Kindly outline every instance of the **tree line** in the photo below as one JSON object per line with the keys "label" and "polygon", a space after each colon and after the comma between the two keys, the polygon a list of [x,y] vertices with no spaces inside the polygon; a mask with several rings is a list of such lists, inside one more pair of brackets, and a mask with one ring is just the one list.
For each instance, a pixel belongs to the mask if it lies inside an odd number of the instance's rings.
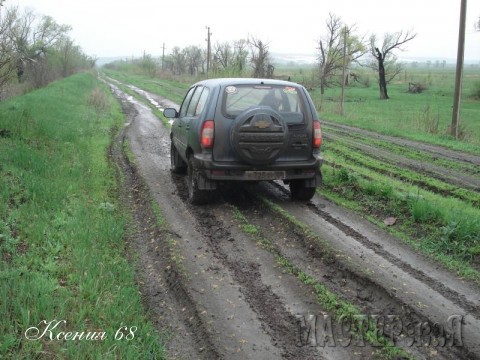
{"label": "tree line", "polygon": [[[50,16],[38,16],[33,11],[27,10],[22,11],[17,7],[8,7],[2,12],[0,18],[0,100],[18,92],[18,89],[26,90],[42,87],[54,80],[71,75],[76,72],[94,67],[96,59],[85,54],[82,50],[68,35],[71,30],[71,26],[59,24]],[[0,0],[0,6],[4,1]]]}
{"label": "tree line", "polygon": [[[168,55],[162,56],[159,61],[146,52],[141,58],[131,60],[148,75],[154,76],[159,69],[163,72],[167,72],[177,76],[184,75],[188,75],[195,76],[201,74],[207,74],[220,76],[228,74],[238,76],[248,75],[250,70],[253,69],[252,77],[273,77],[273,70],[272,59],[269,50],[269,44],[250,36],[248,39],[242,39],[231,42],[218,42],[213,45],[211,57],[209,60],[207,50],[195,45],[189,46],[182,48],[175,46]],[[115,62],[106,66],[115,69],[119,64]]]}
{"label": "tree line", "polygon": [[[316,77],[323,96],[325,89],[333,85],[343,85],[348,84],[348,79],[353,76],[355,81],[359,78],[350,72],[354,64],[371,68],[377,75],[381,99],[389,99],[387,85],[403,70],[395,55],[395,50],[400,50],[409,41],[415,38],[416,34],[411,31],[401,31],[390,34],[385,34],[382,40],[373,34],[368,37],[360,34],[355,25],[346,25],[340,17],[330,13],[326,21],[324,31],[317,43]],[[240,76],[246,75],[261,78],[275,78],[275,68],[273,64],[269,48],[270,44],[254,37],[230,42],[216,42],[211,53],[211,59],[207,59],[209,51],[198,46],[189,46],[184,48],[174,47],[168,55],[162,56],[159,63],[150,55],[144,54],[143,58],[134,60],[144,71],[154,76],[159,68],[164,72],[168,72],[174,75],[191,75],[208,74],[208,76],[223,76],[227,75]],[[111,68],[118,65],[110,64]]]}

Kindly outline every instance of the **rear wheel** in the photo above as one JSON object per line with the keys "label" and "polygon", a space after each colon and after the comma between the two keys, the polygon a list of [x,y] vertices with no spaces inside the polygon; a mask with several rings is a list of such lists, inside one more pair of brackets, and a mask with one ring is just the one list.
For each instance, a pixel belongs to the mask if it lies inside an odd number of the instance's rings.
{"label": "rear wheel", "polygon": [[290,188],[291,198],[295,200],[303,201],[307,201],[309,200],[315,195],[316,189],[315,187],[306,187],[305,185],[305,181],[301,180],[295,180],[290,182]]}
{"label": "rear wheel", "polygon": [[171,162],[171,171],[174,173],[180,174],[185,173],[187,169],[187,165],[179,155],[177,150],[172,141],[171,146],[170,156]]}
{"label": "rear wheel", "polygon": [[211,191],[199,189],[198,185],[199,179],[201,175],[196,167],[194,166],[192,157],[190,157],[188,161],[187,172],[188,199],[190,203],[197,205],[204,204],[209,202],[212,196]]}

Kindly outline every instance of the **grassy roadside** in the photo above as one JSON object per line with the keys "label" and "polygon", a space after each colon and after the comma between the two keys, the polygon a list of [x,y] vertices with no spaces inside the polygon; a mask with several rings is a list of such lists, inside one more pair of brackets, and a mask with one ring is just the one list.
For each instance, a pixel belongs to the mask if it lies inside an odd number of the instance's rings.
{"label": "grassy roadside", "polygon": [[[158,359],[165,356],[156,331],[144,314],[138,288],[134,280],[134,270],[126,258],[123,236],[127,217],[117,202],[114,171],[108,164],[107,151],[111,138],[111,129],[122,125],[124,120],[118,105],[92,74],[80,74],[52,84],[46,88],[0,104],[0,255],[3,259],[0,263],[0,357],[27,358],[109,359],[120,358]],[[48,332],[41,336],[46,326],[41,321],[63,321],[52,331],[53,341]],[[67,340],[62,332],[78,333],[77,340]],[[85,340],[88,332],[97,334],[97,340]],[[37,327],[41,333],[36,333],[32,327]],[[83,341],[78,339],[83,332]]]}

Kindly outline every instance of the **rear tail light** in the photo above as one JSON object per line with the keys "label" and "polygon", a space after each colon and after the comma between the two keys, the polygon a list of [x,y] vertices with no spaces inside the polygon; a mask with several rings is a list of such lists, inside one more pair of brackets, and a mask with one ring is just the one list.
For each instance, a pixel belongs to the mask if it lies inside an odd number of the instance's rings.
{"label": "rear tail light", "polygon": [[319,121],[314,121],[313,124],[313,147],[316,148],[320,148],[322,143],[322,135],[320,123]]}
{"label": "rear tail light", "polygon": [[208,120],[203,123],[201,131],[201,144],[204,149],[208,149],[213,147],[214,141],[214,121],[212,120]]}

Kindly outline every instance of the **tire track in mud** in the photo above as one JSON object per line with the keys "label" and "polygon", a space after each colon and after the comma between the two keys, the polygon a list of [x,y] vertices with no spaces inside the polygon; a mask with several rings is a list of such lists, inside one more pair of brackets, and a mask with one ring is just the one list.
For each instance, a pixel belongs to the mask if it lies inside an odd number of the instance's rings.
{"label": "tire track in mud", "polygon": [[[182,358],[219,359],[276,359],[280,358],[293,359],[321,359],[325,358],[314,348],[298,348],[296,341],[296,318],[288,318],[282,310],[284,306],[262,283],[258,275],[258,263],[245,267],[241,264],[229,270],[234,278],[229,278],[222,266],[216,265],[215,257],[219,258],[219,247],[211,247],[205,250],[205,243],[210,244],[208,239],[214,236],[223,238],[222,226],[212,231],[212,217],[207,216],[208,220],[204,220],[202,212],[199,219],[194,217],[188,220],[188,213],[196,213],[191,209],[183,207],[176,209],[176,203],[185,204],[172,188],[176,178],[172,178],[168,169],[163,168],[161,179],[162,187],[154,186],[148,176],[146,181],[157,200],[159,195],[168,201],[159,201],[162,210],[173,209],[173,216],[184,219],[190,226],[182,222],[177,224],[181,229],[174,227],[178,240],[192,240],[195,254],[184,251],[180,254],[186,258],[184,265],[187,271],[187,278],[178,274],[177,265],[168,260],[153,268],[160,273],[164,273],[165,269],[178,275],[168,278],[167,287],[174,295],[170,300],[170,307],[181,309],[185,326],[194,337],[195,342],[202,350],[190,353],[191,348],[186,350],[176,349]],[[156,262],[168,256],[159,247],[167,248],[165,242],[151,246],[146,250],[141,246],[136,248],[140,255],[142,265],[151,269],[151,262]],[[135,146],[137,140],[143,141],[136,150],[153,154],[152,149],[147,148],[152,137],[142,138],[142,130],[134,130],[141,138],[137,138],[129,132],[143,118],[137,114],[127,127],[127,135],[131,145]],[[142,281],[149,284],[141,288],[147,293],[153,293],[152,297],[161,295],[165,288],[152,281],[153,274],[149,272],[141,274]],[[251,318],[249,307],[257,308],[265,302],[267,304],[259,317]],[[234,315],[223,316],[232,309],[217,307],[222,302],[233,304]],[[244,294],[245,300],[230,291],[226,287],[238,288]],[[354,357],[341,352],[342,356],[329,356],[328,359],[349,359]],[[231,345],[238,342],[245,344],[250,343],[252,348],[242,349]],[[213,276],[202,284],[201,274],[210,273],[221,275]],[[150,299],[150,308],[161,305],[154,299]],[[144,164],[145,160],[140,156],[135,159]],[[211,258],[203,261],[204,268],[198,266],[204,258]],[[252,284],[254,288],[244,287],[246,283]],[[164,158],[170,154],[155,154]],[[214,293],[209,293],[209,289],[219,289]],[[219,282],[210,281],[214,276]],[[133,192],[138,193],[138,188],[134,187]],[[189,260],[197,263],[193,267]],[[165,214],[168,221],[171,214]],[[144,207],[148,205],[143,202],[140,206]],[[143,231],[148,231],[147,227],[142,227]],[[222,325],[222,321],[231,323]],[[142,211],[137,210],[143,218]],[[223,281],[228,284],[219,285]],[[185,342],[178,338],[179,343]],[[147,128],[152,124],[147,122]],[[249,305],[242,305],[244,301]],[[266,333],[273,334],[266,337]],[[154,290],[149,290],[150,285]],[[198,231],[197,235],[193,228]]]}
{"label": "tire track in mud", "polygon": [[[317,215],[317,210],[311,210],[319,202],[317,198],[312,199],[312,203],[302,206],[286,201],[288,195],[285,189],[279,184],[269,183],[263,186],[263,191],[258,191],[285,210],[289,214],[306,224],[309,229],[326,241],[332,250],[339,254],[341,258],[347,258],[343,265],[353,274],[365,278],[412,310],[417,315],[433,324],[443,322],[451,315],[462,315],[465,322],[464,343],[465,348],[453,349],[457,352],[453,359],[480,359],[480,339],[477,335],[480,331],[480,324],[478,311],[480,299],[478,288],[467,284],[463,284],[454,276],[429,264],[427,260],[419,257],[406,247],[399,249],[392,250],[386,241],[382,242],[380,229],[369,232],[372,226],[367,223],[356,225],[368,232],[368,236],[354,229],[347,223],[353,219],[334,218],[329,210]],[[413,262],[400,261],[400,256]],[[445,281],[449,286],[443,285],[441,281]],[[427,270],[421,269],[424,264]],[[436,275],[436,279],[429,275]]]}
{"label": "tire track in mud", "polygon": [[[224,217],[231,217],[231,209],[221,202],[202,209],[186,207],[181,198],[182,191],[177,180],[161,176],[160,182],[167,189],[150,188],[158,201],[173,202],[170,210],[163,205],[165,211],[172,211],[172,217],[185,213],[187,222],[191,221],[199,235],[199,241],[205,241],[200,250],[210,256],[213,268],[207,271],[221,272],[223,268],[228,273],[249,306],[256,314],[260,328],[269,335],[272,343],[285,358],[316,358],[341,359],[355,357],[349,349],[331,353],[323,353],[324,349],[298,348],[292,329],[297,325],[291,308],[295,307],[295,300],[307,304],[311,299],[306,294],[290,297],[290,301],[286,301],[286,294],[292,290],[282,283],[275,288],[272,283],[274,276],[266,274],[275,267],[271,262],[257,260],[251,250],[248,257],[233,245],[240,243],[248,249],[248,242]],[[432,287],[431,296],[439,295],[455,305],[448,304],[448,309],[456,309],[469,316],[467,323],[478,329],[478,308],[471,308],[476,303],[471,300],[478,292],[470,291],[468,300],[460,291],[456,292],[447,287],[443,288],[440,280],[431,279],[407,262],[403,262],[389,249],[385,249],[357,230],[346,221],[335,217],[318,205],[318,199],[314,199],[314,204],[307,207],[296,203],[281,204],[290,212],[316,231],[319,219],[328,223],[332,232],[329,236],[330,241],[335,241],[335,235],[343,240],[353,238],[352,246],[361,249],[354,242],[361,244],[364,258],[374,254],[387,263],[391,263],[407,274],[395,283],[405,281],[407,287],[416,280],[418,289]],[[380,294],[386,299],[394,299],[395,309],[401,308],[404,303],[410,308],[419,299],[426,298],[412,294],[398,294],[406,289],[400,286],[394,291],[388,281],[378,282],[372,279],[362,280],[362,259],[356,263],[347,261],[338,267],[357,290],[367,286],[374,294]],[[452,359],[478,359],[478,354],[464,349],[450,349],[441,353],[441,358]],[[300,268],[308,272],[312,267],[312,261],[318,261],[319,254],[310,248],[313,244],[300,240],[304,242],[299,251],[313,254],[312,258],[301,257]],[[191,296],[194,308],[203,307],[199,302],[212,300],[207,296],[201,297],[195,296],[195,284],[181,279],[186,292]],[[259,190],[264,190],[273,200],[282,202],[287,194],[283,191],[268,184]],[[208,320],[199,313],[200,322],[205,328],[206,338],[223,334],[209,328],[206,324],[215,327],[219,324]],[[446,311],[438,313],[415,308],[422,318],[436,323]],[[155,153],[144,144],[138,144],[141,149],[139,162],[147,162],[142,152],[149,151],[151,157]],[[327,273],[324,279],[333,278],[329,283],[342,282],[334,273]],[[389,311],[388,305],[385,309],[372,305],[366,310],[382,312]],[[360,291],[351,299],[368,298],[372,295]],[[478,350],[478,344],[468,335],[468,345]],[[153,160],[147,172],[160,171]],[[456,293],[463,297],[461,301],[453,301]],[[317,307],[310,307],[315,314],[322,311]],[[180,239],[186,236],[182,231],[177,229]],[[269,215],[265,221],[274,221],[275,216]],[[259,249],[257,258],[266,259]],[[320,267],[328,268],[328,263],[316,264]],[[212,339],[213,349],[218,348],[218,344]],[[159,155],[168,156],[164,148]],[[431,358],[423,353],[418,358]],[[442,301],[436,301],[435,305],[442,306]],[[444,297],[438,294],[444,292],[448,295]],[[221,350],[220,357],[225,354],[225,350]],[[289,287],[294,288],[294,284],[290,283]],[[341,292],[342,286],[336,288]],[[135,141],[144,141],[139,138]],[[173,183],[176,189],[172,190]]]}
{"label": "tire track in mud", "polygon": [[[250,203],[240,206],[244,215],[249,221],[260,229],[261,236],[271,240],[271,244],[274,248],[273,252],[286,259],[309,276],[316,279],[343,300],[347,301],[355,306],[366,316],[374,316],[401,319],[405,331],[406,324],[431,324],[428,318],[408,307],[388,291],[379,286],[368,278],[353,271],[328,248],[324,248],[315,240],[306,236],[302,231],[287,223],[280,218],[273,212],[256,200]],[[400,337],[388,325],[383,328],[378,328],[381,333],[394,344],[411,354],[417,359],[429,359],[431,353],[435,353],[434,359],[463,359],[465,355],[457,351],[444,350],[438,351],[433,347],[423,346],[419,343],[412,345],[419,338]],[[345,339],[345,333],[335,334],[338,340]],[[363,338],[365,333],[356,335]]]}
{"label": "tire track in mud", "polygon": [[413,149],[431,154],[436,157],[472,165],[480,166],[480,156],[464,152],[453,150],[439,146],[422,143],[415,141],[381,134],[371,131],[346,125],[344,125],[322,120],[322,123],[329,127],[337,129],[338,131],[346,133],[347,136],[349,132],[351,132],[362,135],[364,137],[392,143],[404,147]]}
{"label": "tire track in mud", "polygon": [[[167,350],[170,355],[175,357],[181,354],[183,359],[203,359],[208,360],[221,358],[212,343],[210,336],[204,326],[194,302],[183,285],[182,276],[174,263],[166,252],[159,251],[159,247],[168,248],[167,237],[173,234],[164,229],[159,228],[150,202],[151,198],[148,190],[136,168],[129,160],[122,150],[125,142],[125,132],[122,130],[110,147],[109,156],[117,165],[123,176],[123,185],[117,173],[117,183],[122,189],[123,202],[127,205],[133,217],[133,224],[129,224],[135,229],[127,237],[130,258],[135,258],[138,253],[137,275],[147,312],[156,315],[152,320],[161,334],[166,330],[183,336],[176,336],[174,341]],[[135,109],[122,100],[123,111],[127,116],[130,123],[136,116]]]}
{"label": "tire track in mud", "polygon": [[263,283],[259,269],[262,265],[249,258],[237,258],[224,247],[225,241],[239,241],[238,236],[232,235],[223,222],[217,219],[216,213],[225,212],[225,207],[221,207],[210,209],[206,208],[202,209],[192,208],[199,223],[198,229],[204,235],[214,254],[232,274],[235,281],[241,286],[240,290],[245,296],[246,300],[264,324],[265,331],[269,333],[275,343],[283,349],[282,357],[286,359],[305,359],[324,358],[315,349],[307,347],[299,347],[297,330],[298,322],[294,315],[287,311],[284,304],[271,288]]}
{"label": "tire track in mud", "polygon": [[[317,302],[315,297],[307,286],[303,285],[293,276],[286,273],[279,267],[276,257],[238,229],[238,224],[232,212],[231,196],[227,194],[224,198],[221,194],[214,204],[202,207],[190,207],[191,211],[195,214],[198,223],[197,228],[205,237],[214,254],[231,272],[234,278],[241,286],[240,291],[244,294],[247,301],[264,324],[264,329],[283,350],[282,357],[288,359],[331,359],[370,358],[376,349],[367,343],[360,347],[345,348],[339,345],[333,348],[305,344],[300,331],[300,319],[314,314],[319,315],[326,313]],[[187,192],[184,182],[176,182],[180,196],[186,200]],[[222,189],[231,195],[231,189]],[[337,337],[343,335],[336,332]],[[253,197],[248,201],[255,201]]]}
{"label": "tire track in mud", "polygon": [[442,283],[440,281],[430,277],[422,271],[415,268],[394,255],[386,251],[379,245],[371,242],[368,238],[342,222],[334,218],[328,213],[322,210],[316,204],[309,204],[310,209],[324,219],[341,230],[347,235],[352,237],[357,240],[383,258],[394,264],[411,275],[415,278],[422,282],[427,283],[436,291],[442,294],[447,298],[461,307],[478,319],[480,319],[480,310],[479,305],[467,300],[465,296],[449,288]]}
{"label": "tire track in mud", "polygon": [[425,173],[437,179],[453,185],[476,191],[480,191],[480,179],[468,175],[462,174],[455,170],[449,169],[419,160],[410,159],[376,147],[350,140],[345,137],[328,133],[324,133],[324,138],[334,141],[339,140],[346,143],[349,146],[378,160],[420,173]]}
{"label": "tire track in mud", "polygon": [[[436,194],[446,197],[452,197],[466,202],[478,207],[480,207],[480,194],[475,193],[474,191],[465,189],[449,183],[449,188],[442,188],[442,186],[430,183],[428,180],[434,178],[413,178],[403,173],[380,168],[374,165],[358,160],[346,153],[339,152],[343,157],[354,164],[385,176],[397,179],[403,182],[414,185]],[[339,165],[324,159],[324,163],[332,167],[338,167]],[[373,180],[370,176],[363,174],[358,175],[367,180]]]}
{"label": "tire track in mud", "polygon": [[[366,247],[391,263],[394,264],[420,281],[426,283],[436,291],[442,294],[451,301],[459,306],[472,315],[478,320],[480,320],[480,299],[476,299],[477,301],[467,299],[465,295],[446,286],[440,281],[429,276],[425,272],[414,267],[390,252],[384,249],[383,246],[376,242],[372,242],[368,237],[353,228],[339,219],[334,217],[326,211],[322,210],[317,201],[314,200],[306,205],[308,209],[318,215],[323,219],[340,230],[346,235],[353,238],[361,243]],[[287,190],[281,185],[276,183],[272,183],[276,188],[288,196]]]}

